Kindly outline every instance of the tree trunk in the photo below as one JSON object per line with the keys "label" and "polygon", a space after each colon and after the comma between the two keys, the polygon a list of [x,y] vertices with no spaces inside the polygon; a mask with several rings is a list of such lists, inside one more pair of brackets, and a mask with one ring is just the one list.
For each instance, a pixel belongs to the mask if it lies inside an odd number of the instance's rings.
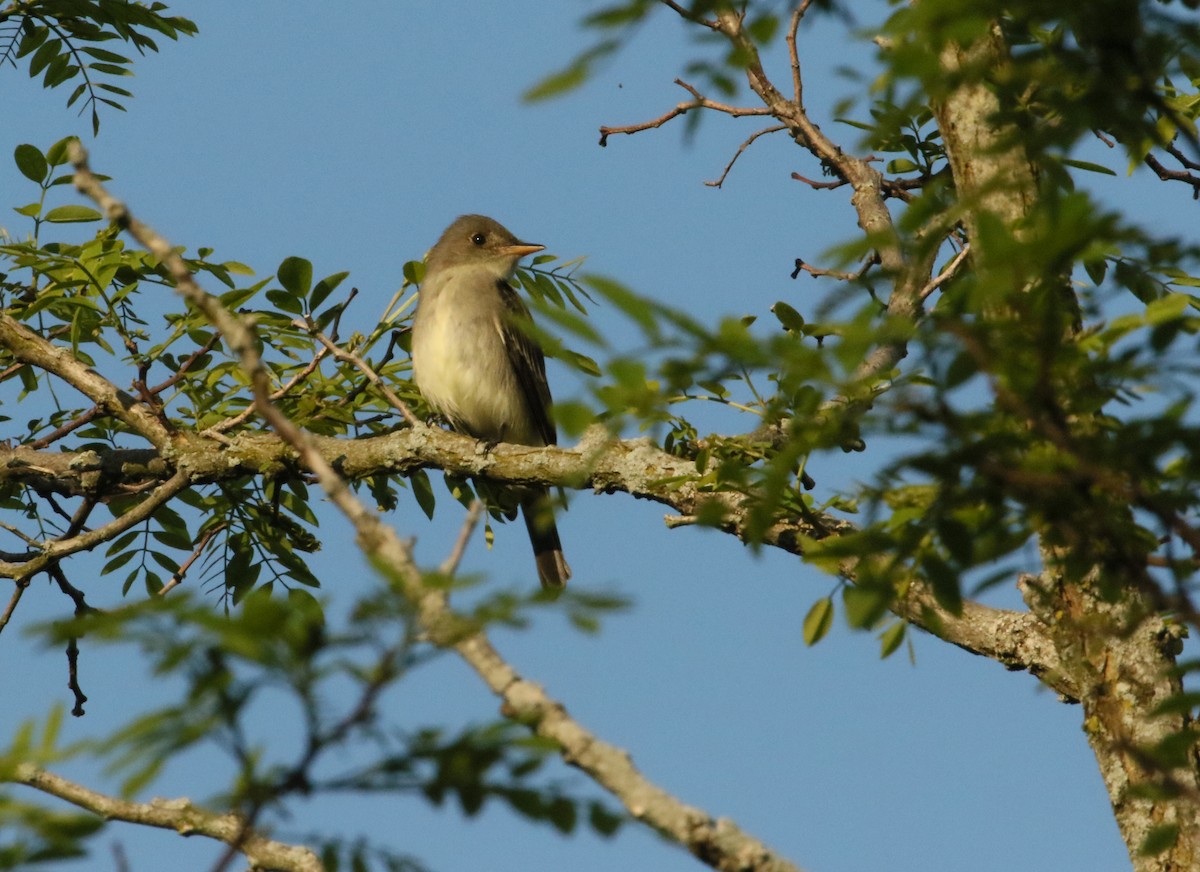
{"label": "tree trunk", "polygon": [[[1189,739],[1193,725],[1188,714],[1155,714],[1159,707],[1183,690],[1174,669],[1180,645],[1178,630],[1158,616],[1132,582],[1116,602],[1105,601],[1088,578],[1066,578],[1053,569],[1064,562],[1048,547],[1042,552],[1048,572],[1023,584],[1026,601],[1051,636],[1071,684],[1079,689],[1084,731],[1097,760],[1119,828],[1137,872],[1186,872],[1200,868],[1200,761]],[[977,270],[991,268],[986,234],[978,232],[985,212],[1011,228],[1019,228],[1039,198],[1035,169],[1015,129],[997,120],[1002,106],[982,72],[1003,69],[1009,53],[997,26],[987,36],[968,46],[950,46],[941,53],[943,81],[950,83],[933,105],[948,156]],[[1064,276],[1063,293],[1073,293]]]}

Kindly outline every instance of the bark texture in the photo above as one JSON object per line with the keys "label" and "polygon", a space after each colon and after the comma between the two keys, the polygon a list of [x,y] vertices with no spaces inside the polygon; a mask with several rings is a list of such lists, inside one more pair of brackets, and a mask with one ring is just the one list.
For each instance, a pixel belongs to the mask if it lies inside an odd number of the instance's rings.
{"label": "bark texture", "polygon": [[[1119,828],[1137,872],[1183,872],[1200,868],[1200,767],[1193,747],[1181,765],[1164,762],[1163,748],[1193,729],[1189,718],[1182,714],[1156,714],[1160,706],[1183,690],[1174,670],[1180,631],[1155,614],[1132,577],[1115,603],[1100,594],[1091,575],[1072,578],[1057,572],[1063,557],[1048,545],[1042,551],[1047,570],[1041,578],[1026,580],[1025,599],[1054,646],[1064,682],[1081,704],[1082,725],[1102,774]],[[997,26],[984,38],[967,46],[951,45],[940,54],[947,81],[954,83],[933,106],[953,173],[963,224],[967,227],[978,269],[1002,269],[980,226],[992,218],[1019,234],[1039,196],[1035,168],[1022,146],[1019,131],[1002,121],[1006,108],[981,72],[1002,70],[1008,61],[1007,47]],[[1152,834],[1171,844],[1166,850],[1149,852],[1143,850]],[[1066,276],[1059,292],[1072,295]],[[1086,421],[1075,420],[1072,426],[1088,426]]]}

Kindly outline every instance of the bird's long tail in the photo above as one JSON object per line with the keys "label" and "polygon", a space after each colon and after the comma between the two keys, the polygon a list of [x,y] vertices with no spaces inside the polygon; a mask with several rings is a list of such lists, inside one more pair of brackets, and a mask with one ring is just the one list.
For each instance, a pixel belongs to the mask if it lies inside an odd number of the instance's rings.
{"label": "bird's long tail", "polygon": [[549,495],[544,488],[521,500],[521,508],[533,549],[539,577],[542,587],[547,590],[562,590],[571,576],[571,571],[564,557]]}

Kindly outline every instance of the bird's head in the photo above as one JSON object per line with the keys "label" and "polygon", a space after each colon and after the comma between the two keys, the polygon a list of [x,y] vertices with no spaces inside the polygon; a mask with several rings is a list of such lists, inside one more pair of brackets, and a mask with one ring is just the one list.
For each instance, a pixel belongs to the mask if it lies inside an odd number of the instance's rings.
{"label": "bird's head", "polygon": [[451,267],[476,266],[487,269],[499,278],[506,278],[512,275],[517,263],[522,257],[543,250],[545,246],[522,242],[498,222],[485,216],[472,214],[460,216],[444,232],[427,257],[428,270]]}

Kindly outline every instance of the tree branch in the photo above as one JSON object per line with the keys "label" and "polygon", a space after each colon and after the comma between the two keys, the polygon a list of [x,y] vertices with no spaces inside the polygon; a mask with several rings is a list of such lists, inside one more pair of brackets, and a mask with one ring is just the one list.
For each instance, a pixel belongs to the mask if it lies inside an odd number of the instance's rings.
{"label": "tree branch", "polygon": [[[456,650],[502,700],[502,712],[561,744],[564,759],[581,769],[620,799],[633,815],[680,844],[713,868],[741,872],[797,872],[796,868],[726,820],[718,821],[683,803],[645,778],[633,765],[626,751],[604,743],[567,715],[563,706],[550,698],[536,685],[522,679],[498,654],[482,632],[472,632],[471,625],[450,609],[444,589],[428,585],[415,563],[410,546],[356,498],[344,479],[319,449],[317,440],[297,427],[271,403],[269,380],[248,326],[195,283],[179,256],[162,237],[133,217],[89,171],[81,146],[74,144],[72,160],[76,168],[76,184],[163,261],[176,281],[176,290],[201,311],[222,334],[249,377],[260,414],[299,457],[300,463],[316,475],[327,497],[355,527],[358,544],[391,583],[413,604],[419,623],[436,646]],[[249,856],[249,843],[240,847]]]}
{"label": "tree branch", "polygon": [[[298,463],[315,474],[329,498],[356,527],[358,543],[413,604],[421,626],[433,644],[458,651],[502,700],[502,711],[563,746],[563,756],[617,796],[634,815],[718,869],[789,870],[795,868],[731,824],[717,821],[666,793],[639,773],[622,750],[605,744],[568,716],[563,706],[517,674],[492,647],[487,638],[449,608],[443,589],[426,586],[409,547],[350,491],[345,480],[376,474],[400,474],[431,465],[461,475],[487,477],[501,482],[588,487],[605,492],[622,491],[653,499],[688,516],[709,515],[714,504],[721,508],[721,529],[749,542],[751,534],[745,495],[708,491],[696,482],[694,461],[669,455],[645,440],[619,441],[597,427],[573,450],[500,445],[483,452],[476,440],[420,425],[385,436],[354,440],[312,436],[298,429],[272,402],[269,373],[259,358],[251,329],[197,285],[167,241],[136,220],[89,172],[81,149],[76,150],[77,186],[100,204],[111,217],[159,257],[175,281],[176,290],[212,322],[249,375],[257,410],[278,434],[238,433],[217,450],[203,436],[179,433],[170,449],[177,471],[160,490],[252,472],[269,477]],[[898,615],[970,651],[995,659],[1011,668],[1027,668],[1068,698],[1075,693],[1040,627],[1027,616],[967,603],[959,615],[943,610],[923,581],[905,578],[906,593],[892,606]],[[817,513],[811,517],[782,519],[760,536],[763,542],[800,554],[805,540],[847,533],[852,525],[832,516]],[[43,453],[12,449],[33,469]],[[851,561],[842,570],[852,578],[856,567]],[[104,464],[91,452],[92,468]],[[138,474],[145,474],[150,464],[145,458]]]}
{"label": "tree branch", "polygon": [[705,182],[706,186],[721,188],[725,180],[736,161],[746,149],[762,136],[781,131],[787,128],[783,125],[774,125],[755,132],[746,139],[737,150],[726,166],[718,179]]}
{"label": "tree branch", "polygon": [[0,561],[0,576],[17,580],[30,578],[62,558],[111,540],[132,527],[150,517],[156,510],[189,486],[191,481],[186,470],[180,470],[165,481],[133,508],[103,526],[81,534],[46,542],[38,552],[31,554],[26,560]]}
{"label": "tree branch", "polygon": [[184,836],[201,836],[232,845],[236,844],[253,868],[259,870],[288,870],[292,872],[324,872],[324,867],[315,853],[306,847],[291,845],[269,839],[252,831],[246,832],[245,821],[238,815],[229,813],[223,814],[199,806],[186,799],[156,799],[143,803],[127,801],[96,792],[31,764],[23,763],[17,765],[7,779],[59,798],[107,819],[172,830]]}
{"label": "tree branch", "polygon": [[64,349],[56,346],[7,314],[0,313],[0,344],[18,360],[57,376],[85,395],[108,414],[121,421],[156,447],[162,450],[170,444],[171,434],[147,406],[137,401],[94,372]]}
{"label": "tree branch", "polygon": [[[1147,154],[1144,159],[1144,163],[1163,181],[1179,181],[1191,186],[1193,199],[1200,199],[1200,174],[1187,169],[1177,170],[1168,169],[1154,154]],[[1186,159],[1184,155],[1176,149],[1170,153],[1182,161]]]}
{"label": "tree branch", "polygon": [[660,127],[675,118],[685,114],[694,109],[707,109],[729,115],[733,117],[760,116],[770,114],[769,110],[761,107],[737,107],[711,100],[701,95],[695,87],[677,78],[673,82],[693,95],[693,100],[679,104],[674,108],[656,119],[638,124],[612,127],[601,126],[599,144],[602,148],[607,146],[607,138],[614,134],[632,135],[646,130]]}

